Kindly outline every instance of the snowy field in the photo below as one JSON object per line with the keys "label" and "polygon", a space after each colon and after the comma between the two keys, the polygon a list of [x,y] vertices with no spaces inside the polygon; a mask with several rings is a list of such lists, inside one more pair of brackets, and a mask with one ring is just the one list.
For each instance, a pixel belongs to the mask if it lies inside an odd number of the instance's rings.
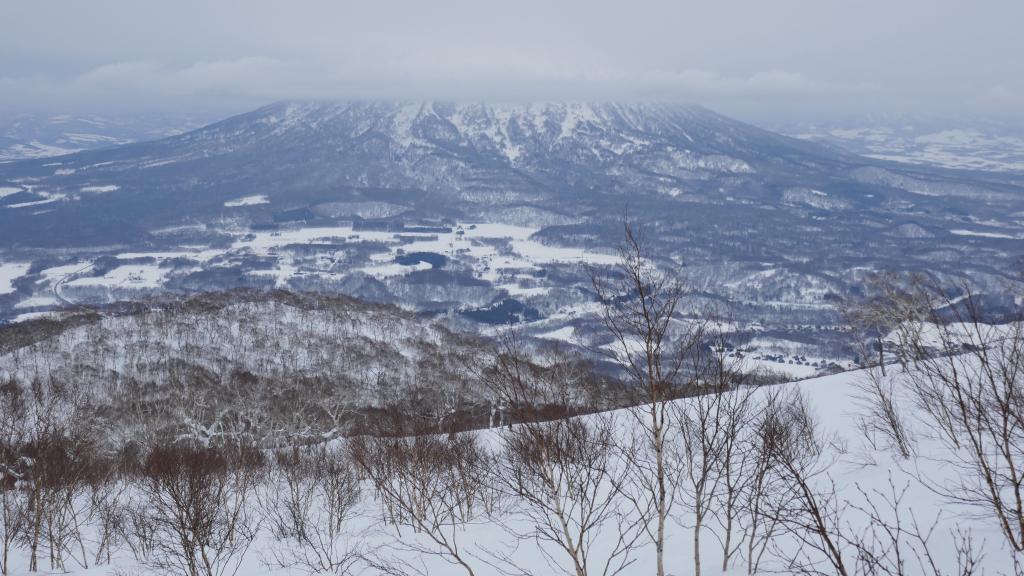
{"label": "snowy field", "polygon": [[267,196],[263,195],[255,195],[251,196],[243,197],[228,201],[224,203],[224,207],[238,207],[268,204],[269,200]]}
{"label": "snowy field", "polygon": [[0,295],[8,294],[14,291],[13,282],[24,275],[28,270],[30,265],[26,263],[6,262],[8,263],[0,262]]}
{"label": "snowy field", "polygon": [[798,138],[829,141],[848,146],[855,151],[869,157],[911,164],[930,165],[950,168],[1010,172],[1024,172],[1024,139],[1017,133],[968,128],[953,128],[931,131],[910,126],[897,127],[875,126],[858,128],[840,128],[824,131],[791,134]]}
{"label": "snowy field", "polygon": [[[127,264],[96,277],[88,272],[90,262],[79,262],[52,267],[42,271],[38,285],[40,291],[52,292],[57,283],[67,288],[105,288],[109,289],[149,291],[163,287],[169,274],[223,267],[233,259],[256,256],[274,261],[274,266],[268,269],[251,270],[247,274],[257,277],[272,277],[279,288],[287,288],[290,280],[301,275],[304,279],[317,278],[327,281],[356,271],[380,279],[398,276],[433,268],[429,261],[402,265],[395,260],[403,254],[418,253],[439,254],[460,267],[468,267],[473,277],[490,282],[497,289],[505,289],[513,296],[541,296],[550,289],[545,286],[521,287],[516,278],[550,264],[612,264],[618,260],[614,255],[580,248],[549,246],[532,239],[535,228],[489,223],[466,223],[427,232],[412,229],[405,231],[354,230],[351,226],[297,228],[274,231],[237,230],[231,233],[236,238],[228,248],[184,247],[168,251],[120,253],[115,257],[122,260],[152,259],[152,264]],[[315,258],[299,258],[287,248],[297,246],[334,248],[355,247],[366,242],[380,247],[365,260],[352,262],[341,250],[326,249]],[[231,202],[231,206],[247,206],[267,201],[263,196],[250,196]],[[38,303],[38,294],[24,298]],[[192,265],[181,268],[181,261],[190,261]],[[166,265],[172,259],[179,270]]]}

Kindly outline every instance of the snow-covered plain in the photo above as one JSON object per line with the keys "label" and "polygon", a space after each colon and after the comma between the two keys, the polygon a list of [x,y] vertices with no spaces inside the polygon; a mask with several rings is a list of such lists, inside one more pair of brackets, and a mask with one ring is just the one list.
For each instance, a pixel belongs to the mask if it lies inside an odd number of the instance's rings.
{"label": "snow-covered plain", "polygon": [[0,262],[0,295],[8,294],[14,291],[13,282],[24,275],[28,270],[31,265],[27,263],[9,262]]}
{"label": "snow-covered plain", "polygon": [[267,204],[270,202],[268,197],[264,195],[253,195],[231,200],[224,203],[224,207],[239,207],[256,205]]}
{"label": "snow-covered plain", "polygon": [[[427,263],[404,265],[393,262],[402,253],[427,252],[439,254],[451,260],[468,264],[474,276],[490,282],[514,295],[540,295],[546,292],[546,287],[521,288],[516,281],[516,275],[536,270],[542,265],[561,263],[611,264],[617,261],[616,255],[581,248],[549,246],[530,238],[538,229],[526,227],[492,223],[467,223],[450,227],[447,232],[407,230],[387,231],[354,229],[350,226],[292,228],[275,231],[235,231],[235,242],[226,249],[183,249],[166,252],[132,253],[120,254],[120,258],[149,257],[161,261],[184,258],[203,263],[217,257],[248,254],[274,258],[277,263],[275,269],[254,271],[254,275],[275,277],[278,287],[285,287],[296,274],[328,278],[337,274],[329,261],[321,268],[310,268],[308,262],[300,264],[282,248],[293,245],[346,245],[377,243],[386,247],[372,255],[369,262],[357,270],[377,278],[386,278],[431,268]],[[511,250],[500,250],[501,243],[507,243]],[[93,282],[84,278],[76,283]]]}
{"label": "snow-covered plain", "polygon": [[1019,239],[1019,237],[1003,233],[979,231],[975,231],[963,229],[954,229],[949,232],[954,235],[963,236],[971,236],[988,238],[1009,239]]}
{"label": "snow-covered plain", "polygon": [[48,204],[63,200],[67,197],[65,194],[57,193],[51,193],[40,191],[32,191],[41,199],[6,205],[6,208],[13,209],[30,207]]}
{"label": "snow-covered plain", "polygon": [[[426,301],[426,308],[454,312],[480,310],[509,298],[538,311],[540,319],[530,322],[529,331],[535,336],[560,329],[584,317],[595,318],[585,291],[571,291],[566,277],[585,283],[585,265],[615,265],[619,256],[605,250],[553,245],[540,241],[535,227],[485,222],[461,222],[447,225],[386,230],[355,228],[351,225],[284,227],[274,230],[254,230],[246,226],[228,226],[219,230],[231,238],[229,243],[214,245],[167,242],[159,249],[110,253],[123,264],[104,262],[101,273],[93,269],[94,259],[76,259],[48,267],[32,277],[34,289],[8,308],[6,320],[13,321],[23,309],[69,304],[99,304],[148,297],[158,292],[196,285],[189,277],[200,272],[214,278],[223,271],[256,286],[298,291],[350,291],[349,279],[371,278],[387,284],[397,304],[416,307]],[[792,274],[776,267],[765,267],[725,286],[734,292],[739,302],[801,310],[830,310],[833,306],[823,298],[838,289],[831,279]],[[747,354],[748,362],[794,378],[805,378],[820,373],[814,362],[824,367],[827,351],[799,350],[809,360],[799,365],[793,357],[798,351],[785,351],[784,358],[761,359]],[[190,228],[153,231],[171,239],[182,230],[204,232],[208,230],[197,225]],[[455,284],[477,282],[446,302],[451,293],[447,278]],[[759,324],[747,322],[729,328],[731,332],[758,332]],[[404,258],[419,253],[427,255],[423,260]],[[425,274],[438,266],[444,268],[435,275]],[[415,274],[434,284],[419,284]],[[775,286],[770,293],[764,289],[765,282]],[[374,299],[374,294],[357,296]],[[591,342],[572,341],[585,346]]]}
{"label": "snow-covered plain", "polygon": [[81,191],[85,193],[105,193],[117,191],[121,188],[117,185],[107,184],[109,185],[94,185],[82,187]]}
{"label": "snow-covered plain", "polygon": [[95,286],[111,288],[125,286],[132,286],[158,288],[168,271],[156,265],[124,265],[116,268],[99,277],[83,277],[72,279],[64,284],[69,287]]}
{"label": "snow-covered plain", "polygon": [[1016,172],[1024,171],[1024,138],[1020,137],[1019,131],[1007,132],[1005,127],[995,129],[959,127],[932,130],[911,125],[895,126],[868,126],[853,128],[837,128],[829,130],[813,129],[798,131],[792,135],[798,138],[813,140],[822,140],[844,145],[868,157],[912,164],[931,165],[959,169],[969,169]]}
{"label": "snow-covered plain", "polygon": [[16,309],[34,308],[57,306],[59,302],[56,297],[44,295],[35,296],[19,301],[15,306]]}

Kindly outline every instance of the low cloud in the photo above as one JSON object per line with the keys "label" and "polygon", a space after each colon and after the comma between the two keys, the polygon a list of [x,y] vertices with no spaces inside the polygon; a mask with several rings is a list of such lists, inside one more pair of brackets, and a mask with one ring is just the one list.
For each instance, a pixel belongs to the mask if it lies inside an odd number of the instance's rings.
{"label": "low cloud", "polygon": [[351,2],[308,0],[299,5],[271,0],[182,0],[154,3],[125,0],[53,0],[46,2],[0,2],[0,20],[6,24],[0,39],[0,113],[29,108],[59,109],[148,107],[219,107],[237,110],[284,98],[433,98],[462,100],[659,99],[694,101],[725,112],[816,109],[849,111],[867,108],[897,111],[962,113],[972,109],[1024,116],[1020,95],[1024,92],[1024,37],[1017,28],[1024,17],[1024,3],[1001,0],[864,0],[857,2],[808,2],[804,0],[735,0],[697,3],[672,0],[636,0],[627,7],[612,0],[520,0],[514,3],[461,0]]}
{"label": "low cloud", "polygon": [[162,105],[183,101],[236,103],[242,106],[282,99],[347,99],[352,98],[509,100],[596,99],[644,100],[649,99],[701,102],[706,104],[767,101],[825,101],[881,92],[877,85],[839,85],[785,70],[769,70],[746,76],[730,76],[696,68],[678,71],[574,70],[542,65],[501,69],[483,67],[469,74],[465,65],[423,69],[414,61],[368,66],[331,62],[292,61],[266,57],[246,57],[226,60],[203,60],[184,66],[172,66],[153,61],[124,61],[101,65],[66,78],[41,76],[0,79],[0,98],[7,102],[41,103],[49,106],[70,98],[81,103],[140,102]]}

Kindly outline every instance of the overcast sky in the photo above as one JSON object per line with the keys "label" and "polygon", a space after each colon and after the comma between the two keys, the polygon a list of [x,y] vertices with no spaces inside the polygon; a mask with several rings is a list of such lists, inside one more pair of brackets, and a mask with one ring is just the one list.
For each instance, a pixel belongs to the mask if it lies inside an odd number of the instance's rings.
{"label": "overcast sky", "polygon": [[879,111],[1024,116],[1024,0],[680,0],[377,0],[349,1],[191,0],[3,0],[0,6],[0,111],[207,110],[238,111],[283,98],[437,98],[462,100],[647,99],[695,102],[743,117]]}

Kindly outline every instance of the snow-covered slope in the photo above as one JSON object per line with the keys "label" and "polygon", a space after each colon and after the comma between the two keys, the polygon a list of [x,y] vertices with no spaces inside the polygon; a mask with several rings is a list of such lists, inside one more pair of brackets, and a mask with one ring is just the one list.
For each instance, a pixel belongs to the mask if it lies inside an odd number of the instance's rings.
{"label": "snow-covered slope", "polygon": [[[942,574],[956,574],[958,554],[957,534],[970,534],[980,561],[972,574],[1011,574],[1012,566],[998,527],[991,517],[951,504],[923,486],[918,477],[939,485],[953,479],[954,470],[939,463],[952,456],[944,444],[928,437],[928,431],[917,427],[919,455],[906,460],[871,444],[861,430],[865,398],[860,386],[868,376],[863,372],[850,372],[762,390],[759,394],[801,392],[828,445],[822,458],[824,473],[815,479],[814,487],[829,495],[834,487],[835,504],[843,508],[839,528],[851,536],[864,535],[873,502],[880,517],[893,522],[898,509],[904,531],[914,529],[914,521],[927,537],[931,560]],[[522,518],[489,518],[481,516],[449,534],[476,575],[500,575],[510,565],[496,561],[503,553],[524,574],[554,574],[573,571],[560,550],[545,542],[529,540],[514,544],[509,531],[529,529]],[[387,557],[416,567],[420,574],[457,574],[465,572],[443,556],[423,552],[439,548],[425,534],[380,523],[387,515],[367,484],[353,517],[346,524],[351,536],[342,540],[340,545],[385,552]],[[693,536],[686,490],[680,486],[673,519],[667,526],[666,574],[688,574],[693,572]],[[254,576],[258,574],[298,575],[308,573],[304,567],[271,568],[263,561],[273,561],[273,550],[290,545],[287,541],[276,539],[267,525],[241,562],[239,576]],[[739,559],[722,573],[720,543],[713,535],[722,529],[713,522],[706,526],[701,552],[705,573],[746,574],[746,563]],[[794,573],[782,560],[798,548],[795,541],[783,535],[761,560],[761,573]],[[115,569],[123,573],[144,572],[148,569],[136,563],[127,550],[119,550],[110,565],[97,566],[87,570],[68,562],[70,574],[101,575]],[[632,552],[632,560],[624,574],[654,574],[653,547],[642,544]],[[613,546],[618,535],[609,529],[590,541],[597,559]],[[914,538],[909,532],[898,534],[910,573],[921,559],[911,553]],[[636,432],[636,421],[625,410],[615,414],[621,438]],[[499,447],[506,431],[495,429],[480,433],[483,446]],[[25,569],[26,554],[18,549],[11,558],[14,574]],[[843,549],[850,569],[864,561],[851,549]],[[896,507],[888,507],[883,499],[892,496],[900,500]],[[818,564],[821,574],[835,573],[828,564]],[[680,407],[694,400],[681,400]]]}

